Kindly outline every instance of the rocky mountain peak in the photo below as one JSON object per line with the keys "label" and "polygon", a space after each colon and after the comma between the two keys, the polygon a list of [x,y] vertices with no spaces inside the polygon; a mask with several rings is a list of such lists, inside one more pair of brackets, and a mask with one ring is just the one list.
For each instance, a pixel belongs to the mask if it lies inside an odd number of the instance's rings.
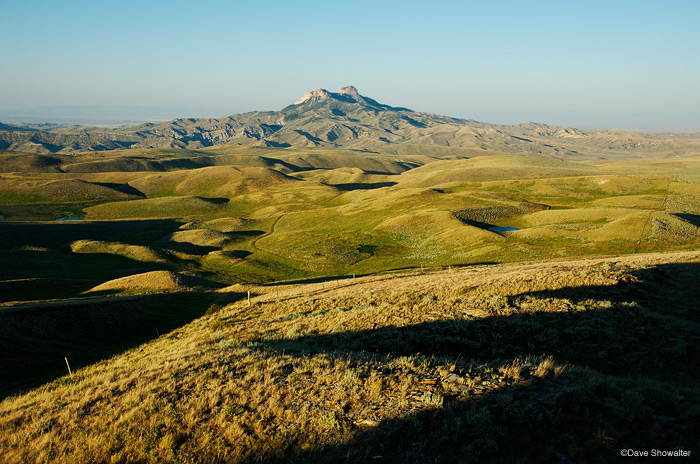
{"label": "rocky mountain peak", "polygon": [[355,86],[347,86],[342,88],[341,88],[338,93],[342,95],[348,95],[356,99],[362,98]]}
{"label": "rocky mountain peak", "polygon": [[308,92],[298,101],[294,104],[300,104],[308,102],[314,103],[320,101],[331,98],[332,94],[325,89],[319,88],[319,89]]}
{"label": "rocky mountain peak", "polygon": [[366,104],[370,101],[358,93],[357,87],[351,86],[342,87],[337,93],[330,92],[321,88],[307,93],[298,101],[294,104],[297,105],[307,103],[317,103],[326,100],[332,99],[339,100],[343,102],[354,102],[362,104]]}

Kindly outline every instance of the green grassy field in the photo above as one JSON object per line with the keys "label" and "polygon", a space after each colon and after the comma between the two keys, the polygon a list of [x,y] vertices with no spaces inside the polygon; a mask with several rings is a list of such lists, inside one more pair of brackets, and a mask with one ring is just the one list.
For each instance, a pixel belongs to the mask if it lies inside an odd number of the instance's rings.
{"label": "green grassy field", "polygon": [[[297,160],[298,173],[284,173],[268,167],[218,166],[171,171],[165,173],[143,172],[82,174],[37,174],[35,179],[11,176],[4,182],[6,192],[0,211],[7,219],[46,219],[46,211],[52,210],[40,192],[61,183],[63,197],[55,197],[54,217],[82,217],[86,220],[177,218],[187,222],[220,218],[247,219],[242,229],[263,231],[264,237],[254,240],[234,240],[254,261],[256,252],[267,252],[295,262],[299,272],[348,273],[354,265],[363,271],[420,265],[473,262],[468,256],[487,245],[499,248],[494,261],[523,260],[522,248],[538,257],[606,253],[601,241],[617,243],[609,252],[618,253],[671,249],[694,244],[693,220],[669,226],[689,229],[672,240],[651,233],[651,223],[658,213],[700,214],[700,191],[692,179],[682,178],[694,160],[664,161],[664,174],[648,174],[644,166],[631,165],[623,175],[619,163],[561,161],[514,155],[431,162],[405,172],[378,174],[351,167],[310,169],[306,164],[321,156],[308,152],[303,163]],[[547,207],[549,211],[522,211],[496,218],[494,225],[519,227],[525,230],[507,235],[478,231],[449,218],[455,212],[481,208],[515,205],[528,202]],[[357,251],[384,249],[383,256]],[[628,229],[640,230],[638,237],[629,237]],[[121,196],[115,203],[105,190]],[[81,199],[93,203],[79,210]],[[101,186],[94,191],[83,184]],[[239,164],[247,162],[239,152]],[[294,155],[284,154],[283,159],[291,160]]]}
{"label": "green grassy field", "polygon": [[[697,276],[700,227],[700,157],[604,158],[475,152],[471,149],[390,145],[384,149],[219,146],[200,150],[154,149],[47,155],[0,153],[0,318],[3,322],[0,452],[10,462],[285,462],[454,462],[459,455],[475,461],[499,462],[523,456],[524,462],[613,462],[620,447],[663,446],[698,450],[697,374],[691,369],[697,356]],[[535,451],[529,445],[532,429],[543,429],[547,437]],[[64,355],[79,372],[66,378]]]}
{"label": "green grassy field", "polygon": [[[64,172],[6,172],[0,175],[0,234],[15,236],[3,241],[7,260],[17,261],[12,246],[27,245],[47,248],[46,258],[60,253],[65,263],[112,255],[130,259],[147,252],[158,258],[136,259],[142,266],[189,272],[233,284],[370,272],[412,267],[493,262],[690,249],[699,245],[700,187],[689,173],[698,161],[692,158],[635,161],[563,160],[525,155],[496,155],[462,159],[433,159],[415,154],[365,153],[344,149],[282,149],[243,147],[218,147],[202,151],[147,150],[136,156],[132,151],[63,155],[52,163],[32,163],[60,167]],[[160,219],[172,221],[172,228],[141,237],[117,233],[132,221]],[[81,226],[43,223],[45,239],[38,240],[31,224],[16,221],[56,220],[81,218]],[[75,171],[71,165],[101,163],[103,158],[112,163],[100,169]],[[41,252],[33,252],[21,266],[40,268]],[[13,153],[5,170],[26,165]],[[490,232],[492,226],[519,228],[511,232]],[[35,272],[12,272],[15,278],[37,277]],[[138,170],[130,169],[137,159],[149,161]],[[81,270],[69,271],[70,277],[81,278]],[[167,161],[174,165],[164,171],[162,165]],[[216,224],[231,224],[223,230]]]}

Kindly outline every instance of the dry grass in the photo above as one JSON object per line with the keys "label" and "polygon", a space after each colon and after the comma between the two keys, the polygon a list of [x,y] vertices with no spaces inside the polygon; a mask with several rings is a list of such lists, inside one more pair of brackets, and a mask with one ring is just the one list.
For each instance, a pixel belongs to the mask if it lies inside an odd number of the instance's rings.
{"label": "dry grass", "polygon": [[130,292],[185,292],[203,288],[211,287],[216,285],[203,279],[183,275],[168,271],[151,271],[149,272],[132,275],[108,281],[101,284],[89,290],[89,292],[115,291]]}
{"label": "dry grass", "polygon": [[165,240],[178,243],[188,243],[194,245],[208,247],[206,246],[221,247],[227,243],[232,239],[224,233],[213,230],[205,229],[190,229],[173,233],[164,239]]}
{"label": "dry grass", "polygon": [[[618,447],[653,446],[689,446],[697,415],[698,390],[672,382],[694,373],[682,365],[692,358],[697,332],[676,326],[674,317],[689,318],[680,325],[698,324],[679,309],[655,312],[641,307],[657,300],[636,290],[638,284],[672,286],[697,277],[700,254],[690,253],[478,267],[420,274],[374,276],[302,285],[253,287],[252,307],[242,300],[141,347],[0,403],[0,452],[5,462],[246,462],[290,459],[301,462],[376,461],[401,462],[407,459],[499,461],[517,458],[534,463],[564,455],[570,460],[615,461]],[[633,339],[653,320],[653,332],[680,337],[675,355],[670,350],[651,357]],[[674,376],[651,368],[657,360],[678,370]],[[537,450],[529,446],[534,428],[540,431]],[[621,335],[615,325],[618,317],[626,321],[627,333]],[[654,283],[656,269],[662,268],[667,281]],[[640,365],[645,374],[664,381],[626,378],[640,375]],[[608,355],[581,353],[588,348],[608,351]],[[619,337],[619,356],[607,336]],[[650,330],[646,342],[658,347]],[[592,440],[597,434],[617,441]],[[674,309],[688,303],[679,298]]]}
{"label": "dry grass", "polygon": [[221,205],[206,199],[192,196],[184,196],[180,197],[174,197],[154,198],[113,203],[105,203],[91,207],[85,209],[87,219],[112,219],[135,218],[166,218],[195,216],[216,211]]}
{"label": "dry grass", "polygon": [[245,219],[233,217],[224,217],[226,218],[221,218],[198,222],[190,222],[182,225],[180,228],[184,230],[207,229],[219,232],[226,233],[234,232],[243,228],[246,223]]}
{"label": "dry grass", "polygon": [[70,248],[73,253],[104,253],[118,255],[138,261],[158,263],[164,263],[167,261],[162,254],[150,247],[135,245],[130,245],[117,242],[108,242],[92,240],[78,240],[70,244]]}

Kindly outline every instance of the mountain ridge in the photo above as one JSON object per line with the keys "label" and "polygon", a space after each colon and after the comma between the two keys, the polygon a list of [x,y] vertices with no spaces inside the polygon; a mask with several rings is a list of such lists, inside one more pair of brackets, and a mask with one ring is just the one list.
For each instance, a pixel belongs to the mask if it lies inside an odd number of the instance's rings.
{"label": "mountain ridge", "polygon": [[297,146],[306,147],[340,147],[360,149],[379,148],[397,144],[450,147],[489,152],[532,153],[558,157],[565,156],[613,154],[641,154],[649,150],[667,150],[676,154],[700,148],[700,137],[681,137],[668,134],[652,135],[634,132],[598,130],[592,131],[528,122],[513,126],[493,124],[415,111],[407,108],[390,106],[360,94],[354,86],[347,86],[334,93],[321,88],[307,93],[295,103],[277,111],[256,111],[215,118],[182,118],[160,123],[147,123],[114,129],[79,126],[42,128],[35,126],[0,125],[0,150],[42,153],[66,153],[134,148],[145,149],[152,148],[199,149],[221,145],[247,145],[286,148]]}

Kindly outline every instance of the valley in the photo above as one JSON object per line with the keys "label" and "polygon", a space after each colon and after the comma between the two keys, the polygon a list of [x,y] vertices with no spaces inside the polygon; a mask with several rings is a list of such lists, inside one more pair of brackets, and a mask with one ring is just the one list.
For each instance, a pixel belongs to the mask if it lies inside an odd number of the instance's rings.
{"label": "valley", "polygon": [[[192,272],[230,284],[361,273],[420,266],[435,266],[692,249],[700,238],[700,175],[694,175],[700,159],[692,157],[668,159],[656,163],[597,160],[561,160],[514,154],[453,158],[356,152],[331,148],[265,149],[232,147],[186,154],[146,151],[139,154],[106,152],[76,155],[78,162],[55,164],[56,172],[45,172],[44,164],[21,173],[4,173],[0,178],[0,234],[6,235],[3,244],[6,272],[18,278],[40,278],[40,274],[16,274],[8,260],[31,266],[31,258],[16,259],[24,252],[19,245],[49,248],[60,261],[67,255],[132,257],[140,253],[140,265]],[[162,168],[198,158],[208,164],[177,168]],[[134,221],[159,225],[153,232]],[[130,170],[135,157],[144,164],[137,170]],[[4,154],[8,166],[20,155]],[[519,229],[502,232],[493,227]]]}

